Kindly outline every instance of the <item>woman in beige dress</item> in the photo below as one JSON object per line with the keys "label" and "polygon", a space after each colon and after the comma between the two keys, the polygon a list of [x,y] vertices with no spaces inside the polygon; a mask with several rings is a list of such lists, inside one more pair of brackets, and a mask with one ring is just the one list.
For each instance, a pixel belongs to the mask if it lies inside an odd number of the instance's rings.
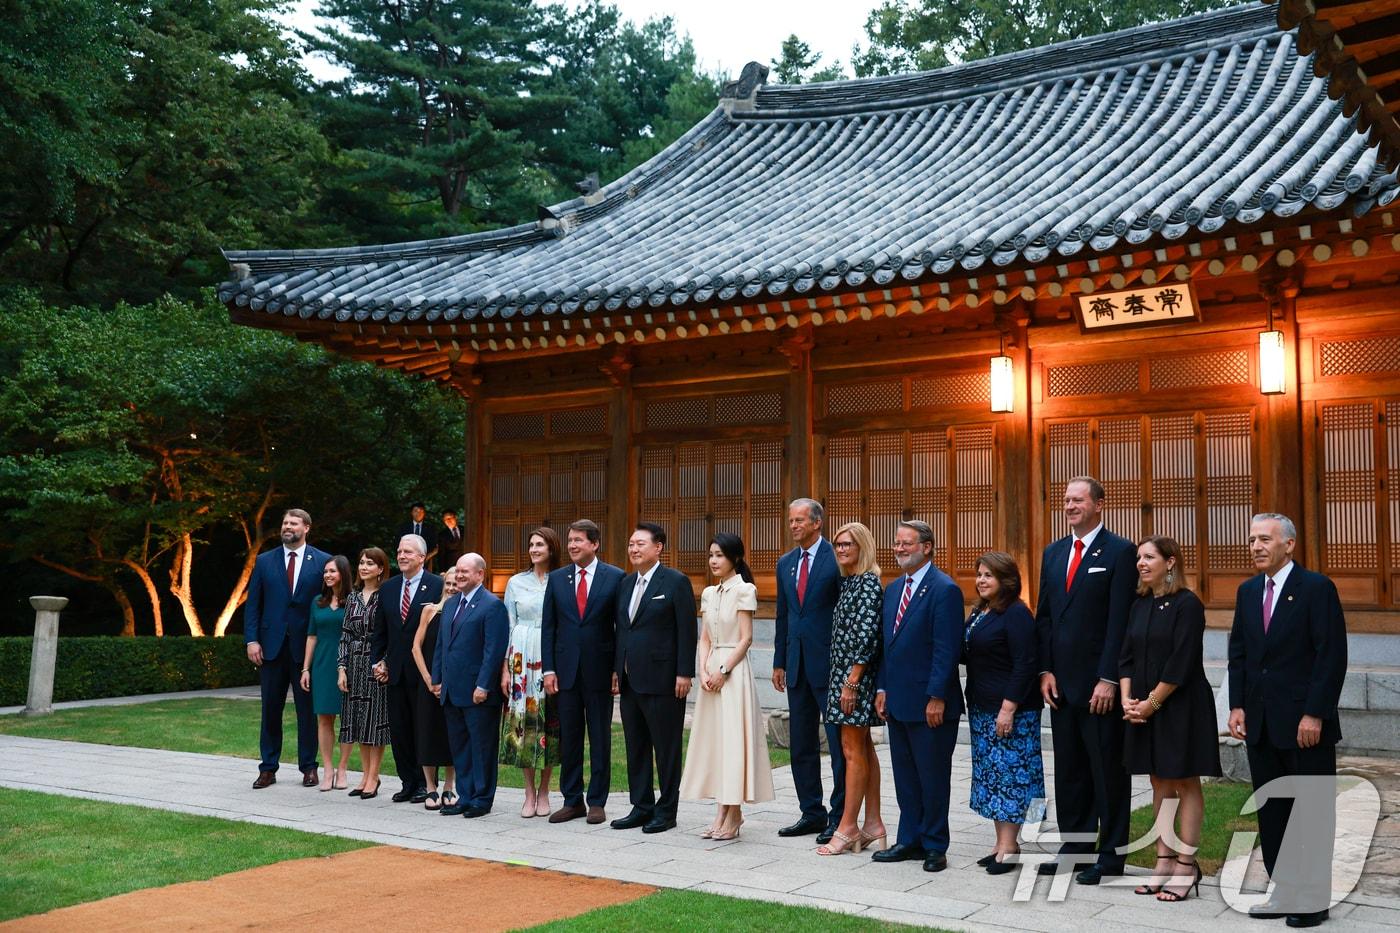
{"label": "woman in beige dress", "polygon": [[701,690],[696,701],[680,794],[684,799],[716,799],[718,806],[714,821],[701,837],[726,841],[738,837],[742,821],[741,805],[775,799],[765,732],[754,679],[747,655],[752,641],[753,614],[758,604],[752,575],[744,559],[744,544],[737,535],[718,533],[709,547],[709,568],[719,582],[703,591],[701,599],[702,625],[699,640]]}

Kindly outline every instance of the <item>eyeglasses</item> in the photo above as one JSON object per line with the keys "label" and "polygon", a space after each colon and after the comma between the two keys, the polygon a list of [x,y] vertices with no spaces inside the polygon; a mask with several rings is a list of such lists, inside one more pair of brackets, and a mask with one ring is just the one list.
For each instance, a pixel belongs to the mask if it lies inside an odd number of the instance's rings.
{"label": "eyeglasses", "polygon": [[839,541],[834,543],[833,547],[837,549],[844,550],[856,547],[855,542],[843,541]]}

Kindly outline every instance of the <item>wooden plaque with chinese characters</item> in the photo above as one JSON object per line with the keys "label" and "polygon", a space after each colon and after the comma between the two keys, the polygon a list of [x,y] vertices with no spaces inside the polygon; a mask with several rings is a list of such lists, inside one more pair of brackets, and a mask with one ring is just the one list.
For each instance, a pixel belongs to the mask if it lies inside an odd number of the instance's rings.
{"label": "wooden plaque with chinese characters", "polygon": [[1078,296],[1076,306],[1082,331],[1087,332],[1124,327],[1179,323],[1199,319],[1199,310],[1189,283],[1172,283],[1111,292],[1101,292]]}

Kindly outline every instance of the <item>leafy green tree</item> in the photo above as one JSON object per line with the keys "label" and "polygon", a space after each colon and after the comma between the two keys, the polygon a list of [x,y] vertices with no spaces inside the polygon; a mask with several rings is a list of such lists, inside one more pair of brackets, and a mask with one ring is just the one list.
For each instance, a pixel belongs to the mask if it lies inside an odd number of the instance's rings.
{"label": "leafy green tree", "polygon": [[[348,362],[283,335],[232,325],[224,308],[210,301],[192,304],[166,299],[148,306],[119,305],[109,310],[47,307],[30,294],[16,295],[0,305],[0,518],[9,532],[0,546],[10,554],[103,586],[121,607],[128,632],[135,632],[135,613],[127,587],[134,584],[157,635],[165,632],[163,605],[168,594],[191,635],[224,634],[243,600],[255,557],[275,537],[281,509],[294,504],[311,510],[318,538],[380,543],[410,496],[454,503],[460,493],[462,404],[438,389],[365,364]],[[235,546],[219,547],[232,534]]]}
{"label": "leafy green tree", "polygon": [[816,69],[823,55],[811,50],[809,45],[793,33],[782,42],[779,57],[772,62],[774,79],[780,84],[796,84],[837,80],[844,76],[839,63],[833,63],[821,69]]}
{"label": "leafy green tree", "polygon": [[0,134],[7,156],[0,178],[0,277],[41,288],[50,299],[67,302],[147,301],[167,291],[190,296],[225,273],[218,248],[275,242],[286,246],[316,245],[339,237],[311,215],[329,151],[304,105],[304,76],[294,50],[270,16],[277,0],[141,0],[39,0],[11,3],[2,6],[6,28],[0,31]]}
{"label": "leafy green tree", "polygon": [[853,66],[857,76],[891,74],[930,69],[1178,17],[1229,5],[1235,0],[945,0],[886,0],[868,16],[865,28],[868,46],[854,49]]}

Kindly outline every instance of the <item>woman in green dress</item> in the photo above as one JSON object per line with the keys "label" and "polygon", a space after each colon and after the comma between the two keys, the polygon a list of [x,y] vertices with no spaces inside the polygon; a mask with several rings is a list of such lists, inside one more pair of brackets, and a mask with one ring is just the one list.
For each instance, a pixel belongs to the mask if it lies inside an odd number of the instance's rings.
{"label": "woman in green dress", "polygon": [[347,788],[347,766],[352,745],[341,743],[338,767],[333,771],[331,764],[336,735],[335,721],[342,708],[342,697],[338,682],[337,660],[345,611],[345,602],[352,580],[350,565],[346,556],[336,555],[326,563],[323,573],[323,591],[311,607],[305,649],[305,665],[301,675],[302,689],[311,691],[313,708],[317,715],[319,747],[325,765],[325,777],[318,788],[322,791]]}

